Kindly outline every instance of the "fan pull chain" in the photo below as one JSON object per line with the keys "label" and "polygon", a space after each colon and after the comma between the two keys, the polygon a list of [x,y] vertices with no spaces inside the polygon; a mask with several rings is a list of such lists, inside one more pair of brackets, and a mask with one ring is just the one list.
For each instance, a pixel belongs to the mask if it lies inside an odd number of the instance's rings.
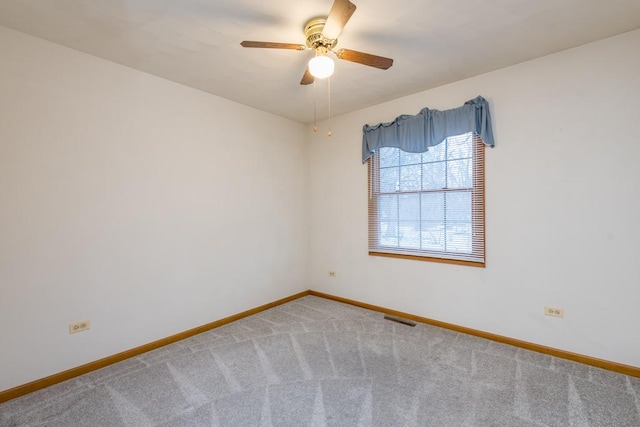
{"label": "fan pull chain", "polygon": [[314,101],[314,117],[313,132],[317,132],[318,129],[317,124],[317,95],[316,84],[316,80],[314,79],[313,83],[313,87],[314,97],[313,95]]}
{"label": "fan pull chain", "polygon": [[327,77],[328,97],[328,137],[332,137],[331,126],[331,86],[330,81],[331,83],[331,77]]}

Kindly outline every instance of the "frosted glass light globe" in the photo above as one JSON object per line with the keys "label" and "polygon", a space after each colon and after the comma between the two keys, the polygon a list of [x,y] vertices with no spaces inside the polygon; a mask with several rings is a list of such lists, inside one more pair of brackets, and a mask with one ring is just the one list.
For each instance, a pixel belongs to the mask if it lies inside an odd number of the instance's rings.
{"label": "frosted glass light globe", "polygon": [[308,64],[309,71],[315,78],[322,79],[329,77],[333,74],[335,65],[333,60],[327,56],[323,55],[318,55],[310,60]]}

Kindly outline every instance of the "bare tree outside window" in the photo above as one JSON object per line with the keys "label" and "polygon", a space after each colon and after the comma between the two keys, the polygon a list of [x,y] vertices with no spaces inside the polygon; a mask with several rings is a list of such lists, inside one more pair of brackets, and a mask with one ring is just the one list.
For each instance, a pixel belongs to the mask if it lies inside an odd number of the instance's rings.
{"label": "bare tree outside window", "polygon": [[397,148],[385,147],[379,149],[369,161],[370,182],[369,219],[369,254],[431,259],[442,261],[449,260],[465,264],[484,265],[484,144],[476,134],[471,133],[450,137],[423,153],[408,153]]}

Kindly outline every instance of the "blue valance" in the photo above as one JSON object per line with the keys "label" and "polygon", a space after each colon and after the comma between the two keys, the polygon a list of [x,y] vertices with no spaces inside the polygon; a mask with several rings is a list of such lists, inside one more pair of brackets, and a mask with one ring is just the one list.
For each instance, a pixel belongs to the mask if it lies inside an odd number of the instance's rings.
{"label": "blue valance", "polygon": [[428,147],[436,146],[448,137],[462,134],[472,131],[478,134],[487,146],[495,147],[488,101],[479,95],[474,99],[467,101],[463,106],[443,111],[424,108],[416,115],[402,115],[389,123],[382,123],[373,126],[363,125],[363,146],[362,159],[363,163],[381,147],[395,147],[407,152],[419,153],[428,151]]}

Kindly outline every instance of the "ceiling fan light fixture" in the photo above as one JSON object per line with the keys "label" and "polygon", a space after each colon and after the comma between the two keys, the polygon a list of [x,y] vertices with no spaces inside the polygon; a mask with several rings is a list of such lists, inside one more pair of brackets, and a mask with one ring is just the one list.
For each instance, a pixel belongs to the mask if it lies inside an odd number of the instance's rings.
{"label": "ceiling fan light fixture", "polygon": [[335,65],[332,59],[325,55],[318,55],[311,59],[308,64],[309,71],[315,78],[322,79],[329,77],[333,74]]}

